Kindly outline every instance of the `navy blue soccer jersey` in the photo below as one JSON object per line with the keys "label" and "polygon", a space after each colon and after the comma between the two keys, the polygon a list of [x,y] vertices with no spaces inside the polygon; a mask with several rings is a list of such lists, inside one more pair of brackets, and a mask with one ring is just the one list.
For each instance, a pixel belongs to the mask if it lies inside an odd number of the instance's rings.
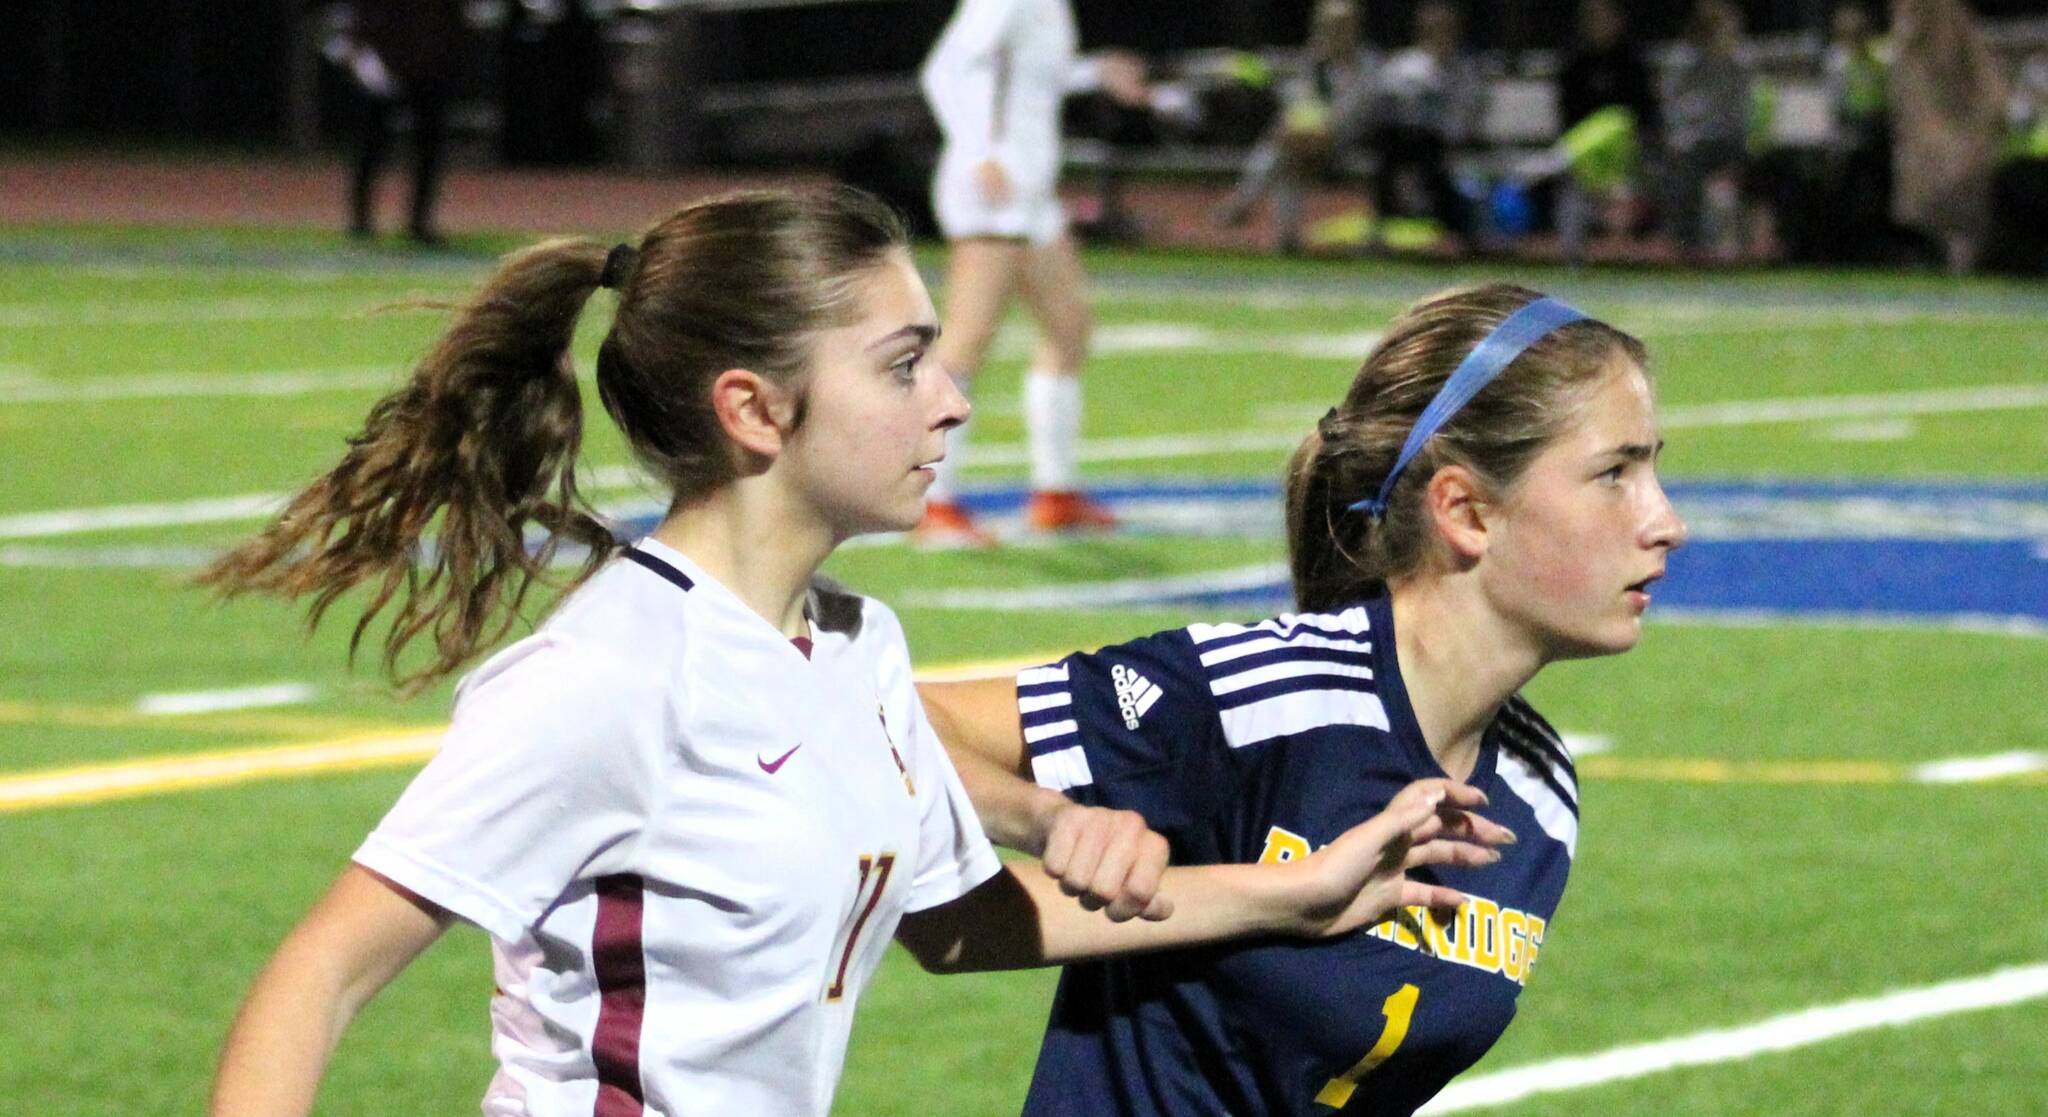
{"label": "navy blue soccer jersey", "polygon": [[[1492,1046],[1512,1017],[1566,883],[1576,838],[1576,785],[1572,764],[1556,733],[1517,695],[1486,730],[1471,782],[1489,796],[1488,816],[1516,831],[1520,841],[1491,866],[1417,871],[1473,898],[1448,920],[1420,908],[1334,941],[1260,939],[1069,966],[1063,974],[1024,1112],[1028,1115],[1164,1117],[1411,1113]],[[1398,671],[1389,602],[1380,597],[1331,614],[1287,615],[1255,625],[1192,625],[1019,673],[1018,700],[1036,779],[1084,803],[1135,810],[1171,842],[1174,864],[1274,862],[1304,856],[1376,813],[1412,780],[1446,775],[1426,747]]]}

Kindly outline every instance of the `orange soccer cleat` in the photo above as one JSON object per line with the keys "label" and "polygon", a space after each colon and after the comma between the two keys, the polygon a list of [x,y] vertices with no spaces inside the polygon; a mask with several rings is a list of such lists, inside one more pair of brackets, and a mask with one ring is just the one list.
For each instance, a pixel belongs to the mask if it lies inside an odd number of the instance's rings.
{"label": "orange soccer cleat", "polygon": [[945,500],[930,500],[920,521],[911,534],[912,543],[920,547],[934,549],[987,549],[996,546],[995,537],[976,525],[970,513],[960,504]]}
{"label": "orange soccer cleat", "polygon": [[1077,491],[1034,491],[1027,506],[1026,519],[1031,529],[1047,532],[1084,532],[1113,530],[1119,521],[1107,507]]}

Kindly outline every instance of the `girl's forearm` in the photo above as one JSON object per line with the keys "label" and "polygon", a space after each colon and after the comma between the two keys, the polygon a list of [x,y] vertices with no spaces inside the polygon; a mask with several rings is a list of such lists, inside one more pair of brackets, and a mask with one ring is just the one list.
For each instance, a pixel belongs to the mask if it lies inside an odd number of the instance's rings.
{"label": "girl's forearm", "polygon": [[395,884],[352,864],[288,936],[251,986],[224,1044],[209,1110],[210,1117],[299,1117],[310,1112],[330,1054],[361,1007],[443,933],[454,917]]}
{"label": "girl's forearm", "polygon": [[310,1112],[327,1060],[359,1005],[348,1004],[338,980],[309,945],[289,938],[257,979],[239,1010],[223,1048],[209,1111],[210,1117],[299,1117]]}
{"label": "girl's forearm", "polygon": [[1300,931],[1297,901],[1290,892],[1292,870],[1285,866],[1210,865],[1167,869],[1160,890],[1174,901],[1174,912],[1168,919],[1112,921],[1101,910],[1088,910],[1035,862],[1017,860],[986,883],[950,905],[906,916],[898,937],[928,971],[950,973],[1029,968],[1257,935]]}

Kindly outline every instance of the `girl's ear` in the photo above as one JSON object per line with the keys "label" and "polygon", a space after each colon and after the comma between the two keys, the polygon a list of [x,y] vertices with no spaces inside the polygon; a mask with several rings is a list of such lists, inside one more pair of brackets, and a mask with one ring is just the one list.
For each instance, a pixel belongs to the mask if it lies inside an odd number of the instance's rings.
{"label": "girl's ear", "polygon": [[740,449],[750,454],[772,459],[780,453],[786,435],[777,415],[783,406],[782,393],[774,384],[751,370],[735,368],[720,373],[711,386],[711,402],[725,435]]}
{"label": "girl's ear", "polygon": [[1490,542],[1491,503],[1488,490],[1467,467],[1453,464],[1438,469],[1427,483],[1423,497],[1425,514],[1459,567],[1469,566],[1483,556]]}

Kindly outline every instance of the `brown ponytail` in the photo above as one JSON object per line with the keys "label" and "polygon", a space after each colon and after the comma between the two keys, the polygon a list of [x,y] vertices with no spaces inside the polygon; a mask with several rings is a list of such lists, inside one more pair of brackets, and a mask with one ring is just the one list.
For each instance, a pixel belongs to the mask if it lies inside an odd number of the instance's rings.
{"label": "brown ponytail", "polygon": [[[585,574],[611,552],[614,539],[579,497],[574,474],[582,427],[580,393],[568,350],[580,312],[599,282],[607,251],[593,242],[563,239],[543,243],[509,255],[400,389],[377,402],[340,463],[293,498],[273,525],[203,569],[198,580],[229,596],[253,590],[311,599],[308,625],[315,625],[338,598],[358,585],[371,585],[371,597],[350,637],[351,658],[372,622],[388,606],[396,607],[381,657],[384,671],[403,687],[414,690],[449,672],[504,634],[563,539],[588,547]],[[430,632],[435,658],[416,670],[401,673],[397,661],[408,644]],[[548,534],[538,549],[529,551],[523,534],[530,523]],[[421,547],[438,517],[438,531],[430,549]]]}
{"label": "brown ponytail", "polygon": [[1380,519],[1349,508],[1352,503],[1377,492],[1422,413],[1465,356],[1509,315],[1542,295],[1507,283],[1444,291],[1404,310],[1366,359],[1344,399],[1298,447],[1287,466],[1285,504],[1290,563],[1297,605],[1303,611],[1324,611],[1381,591],[1389,579],[1419,570],[1428,558],[1432,538],[1421,496],[1431,475],[1448,464],[1462,464],[1497,493],[1510,487],[1552,438],[1564,430],[1582,393],[1597,384],[1620,356],[1643,366],[1647,353],[1639,340],[1602,322],[1586,318],[1559,328],[1526,349],[1432,437],[1397,479]]}
{"label": "brown ponytail", "polygon": [[[599,285],[618,289],[618,309],[598,353],[596,380],[599,397],[639,460],[684,506],[736,478],[741,466],[711,407],[709,385],[724,369],[747,368],[795,392],[800,424],[814,336],[857,313],[859,278],[908,245],[902,222],[885,204],[855,189],[742,191],[686,205],[650,229],[637,245],[608,249],[585,240],[553,240],[508,256],[402,388],[377,403],[340,464],[295,497],[275,524],[204,569],[199,580],[228,595],[251,591],[311,597],[311,625],[346,592],[367,582],[373,593],[351,636],[351,656],[376,615],[395,607],[382,666],[399,685],[412,690],[446,674],[505,634],[563,539],[589,549],[578,582],[616,549],[615,540],[579,496],[573,472],[581,437],[581,404],[569,348],[581,310]],[[400,653],[422,633],[431,633],[435,658],[414,672],[399,672]],[[523,535],[530,525],[546,532],[545,542],[530,553]],[[430,550],[421,545],[438,519],[438,534]]]}

